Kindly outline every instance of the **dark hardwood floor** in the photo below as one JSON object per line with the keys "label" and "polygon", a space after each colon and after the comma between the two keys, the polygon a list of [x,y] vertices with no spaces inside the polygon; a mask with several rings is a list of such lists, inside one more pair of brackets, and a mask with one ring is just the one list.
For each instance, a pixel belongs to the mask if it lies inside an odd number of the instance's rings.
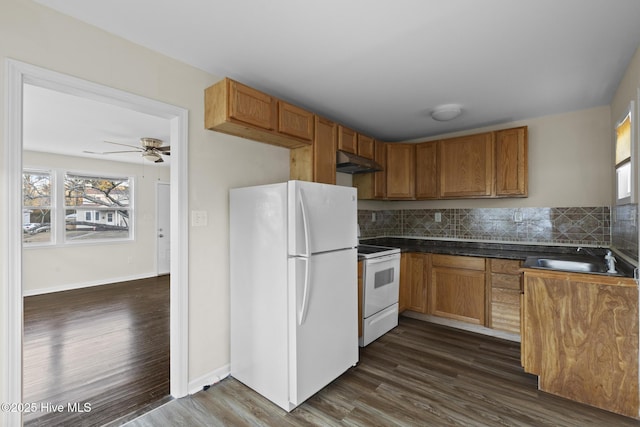
{"label": "dark hardwood floor", "polygon": [[234,379],[229,377],[205,391],[180,399],[174,400],[128,423],[126,427],[184,426],[492,426],[640,426],[638,421],[537,391],[535,377],[524,373],[519,362],[519,344],[408,318],[401,317],[399,326],[360,351],[360,363],[289,414]]}
{"label": "dark hardwood floor", "polygon": [[[37,412],[24,414],[25,426],[99,426],[119,420],[115,424],[122,423],[169,400],[169,275],[24,298],[23,395],[23,402],[36,403]],[[62,412],[56,412],[48,404],[64,406]],[[80,404],[69,409],[69,404]]]}

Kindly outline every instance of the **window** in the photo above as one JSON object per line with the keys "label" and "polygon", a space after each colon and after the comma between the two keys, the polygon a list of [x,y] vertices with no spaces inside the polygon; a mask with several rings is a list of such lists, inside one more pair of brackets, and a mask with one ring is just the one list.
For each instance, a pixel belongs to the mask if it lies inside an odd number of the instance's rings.
{"label": "window", "polygon": [[51,172],[39,171],[24,171],[23,176],[23,186],[22,191],[23,205],[22,209],[23,213],[23,243],[52,243],[51,235],[52,203],[52,192],[53,184]]}
{"label": "window", "polygon": [[[111,177],[82,175],[61,171],[46,171],[24,170],[23,178],[23,242],[27,244],[60,244],[102,240],[126,240],[132,237],[131,221],[133,217],[132,198],[132,179],[127,177]],[[64,212],[64,215],[56,215],[57,212]]]}
{"label": "window", "polygon": [[615,159],[616,181],[616,204],[631,203],[633,189],[632,187],[634,171],[633,170],[634,166],[632,163],[632,124],[633,103],[624,118],[617,123],[615,135]]}
{"label": "window", "polygon": [[[65,240],[70,241],[104,239],[126,239],[130,237],[130,220],[132,216],[131,202],[131,184],[129,178],[86,176],[66,173],[64,180],[64,207],[67,219],[66,223]],[[84,218],[84,221],[78,221],[73,218]]]}

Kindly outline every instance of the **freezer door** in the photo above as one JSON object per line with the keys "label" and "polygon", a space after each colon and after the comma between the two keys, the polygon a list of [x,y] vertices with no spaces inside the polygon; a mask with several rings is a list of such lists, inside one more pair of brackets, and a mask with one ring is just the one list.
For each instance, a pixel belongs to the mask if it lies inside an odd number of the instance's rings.
{"label": "freezer door", "polygon": [[289,322],[290,410],[296,407],[358,362],[357,293],[357,256],[356,249],[350,249],[313,255],[307,261],[303,258],[289,258],[290,285],[289,304]]}
{"label": "freezer door", "polygon": [[288,186],[289,214],[288,226],[289,256],[308,256],[312,254],[329,251],[356,247],[358,243],[357,236],[357,192],[356,188],[300,181],[289,181]]}

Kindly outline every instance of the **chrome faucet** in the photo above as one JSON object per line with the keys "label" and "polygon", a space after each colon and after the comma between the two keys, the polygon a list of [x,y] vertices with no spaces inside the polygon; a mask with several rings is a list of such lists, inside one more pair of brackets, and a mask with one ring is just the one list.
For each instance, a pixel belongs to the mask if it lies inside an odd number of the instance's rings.
{"label": "chrome faucet", "polygon": [[611,250],[607,250],[606,254],[604,258],[608,268],[608,273],[616,273],[615,263],[617,262],[616,258],[613,256]]}

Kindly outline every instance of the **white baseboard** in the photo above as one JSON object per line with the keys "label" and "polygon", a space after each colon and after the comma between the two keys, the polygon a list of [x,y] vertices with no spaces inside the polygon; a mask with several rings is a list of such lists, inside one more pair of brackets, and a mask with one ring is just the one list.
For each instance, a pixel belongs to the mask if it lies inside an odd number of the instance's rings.
{"label": "white baseboard", "polygon": [[229,376],[230,372],[230,365],[226,364],[220,368],[199,377],[189,382],[188,388],[189,390],[189,394],[194,394],[198,392],[202,391],[205,386],[209,386],[216,383]]}
{"label": "white baseboard", "polygon": [[105,279],[98,281],[83,282],[72,284],[67,284],[58,286],[43,288],[32,290],[23,290],[22,294],[24,297],[51,293],[78,289],[98,286],[120,282],[150,278],[158,275],[155,273],[146,273],[143,274]]}

